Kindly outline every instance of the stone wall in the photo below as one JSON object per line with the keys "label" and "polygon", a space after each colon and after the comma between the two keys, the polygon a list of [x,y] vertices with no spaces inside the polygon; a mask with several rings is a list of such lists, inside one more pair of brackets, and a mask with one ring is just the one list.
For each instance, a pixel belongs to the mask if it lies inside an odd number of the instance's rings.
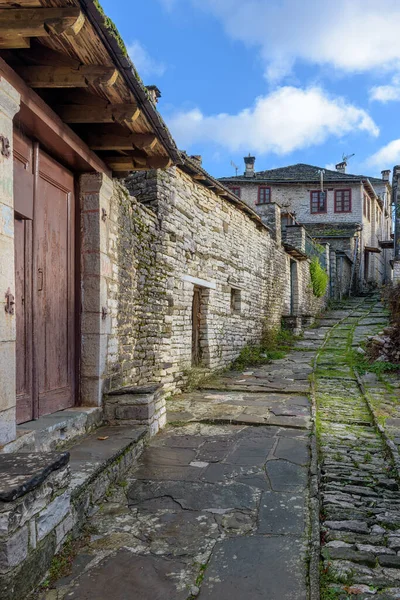
{"label": "stone wall", "polygon": [[0,445],[3,445],[15,439],[16,431],[16,391],[15,349],[16,329],[15,316],[12,311],[6,313],[5,296],[7,290],[14,295],[15,291],[14,256],[14,209],[13,186],[13,118],[19,107],[19,95],[15,90],[5,79],[0,76],[0,133],[5,139],[5,147],[4,154],[0,154],[0,300],[0,380],[1,384],[0,401]]}
{"label": "stone wall", "polygon": [[[334,185],[326,183],[327,201],[327,212],[323,214],[311,214],[310,209],[310,192],[321,188],[317,185],[303,184],[283,185],[275,184],[271,185],[271,201],[275,202],[281,206],[283,212],[288,212],[295,213],[297,220],[301,223],[308,222],[313,223],[336,222],[362,222],[362,188],[360,184],[346,185]],[[351,188],[352,196],[352,213],[335,213],[334,208],[334,189],[348,189]],[[257,209],[258,190],[259,184],[245,182],[241,187],[241,199],[253,208]]]}
{"label": "stone wall", "polygon": [[4,600],[14,600],[27,598],[32,589],[37,586],[50,566],[54,555],[60,548],[74,525],[71,513],[70,493],[68,487],[70,483],[69,457],[68,453],[23,453],[3,455],[0,460],[1,469],[0,492],[0,597]]}
{"label": "stone wall", "polygon": [[[194,288],[199,286],[201,295],[200,322],[201,367],[212,369],[224,367],[232,361],[246,344],[260,341],[265,328],[279,328],[282,316],[290,314],[290,257],[275,240],[267,228],[177,168],[133,174],[126,183],[131,195],[119,184],[115,184],[107,221],[107,253],[110,264],[107,282],[107,305],[108,339],[104,391],[109,392],[128,385],[162,384],[167,392],[180,388],[192,366],[192,309]],[[314,298],[310,289],[309,261],[298,262],[297,289],[294,305],[296,312],[311,315],[319,311],[324,301]]]}

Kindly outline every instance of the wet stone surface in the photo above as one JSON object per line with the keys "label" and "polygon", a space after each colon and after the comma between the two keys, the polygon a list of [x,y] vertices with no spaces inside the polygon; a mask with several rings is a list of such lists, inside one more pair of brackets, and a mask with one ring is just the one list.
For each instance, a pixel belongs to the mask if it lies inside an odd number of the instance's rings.
{"label": "wet stone surface", "polygon": [[174,398],[169,404],[169,426],[151,441],[137,465],[90,520],[91,540],[76,558],[71,575],[55,583],[55,587],[40,597],[47,600],[124,598],[162,600],[186,598],[265,598],[266,588],[270,600],[306,599],[308,525],[308,491],[310,406],[308,395],[313,352],[294,351],[285,358],[241,373],[231,373],[200,390]]}
{"label": "wet stone surface", "polygon": [[[306,557],[309,549],[310,413],[310,376],[316,358],[315,382],[319,421],[322,513],[322,569],[330,576],[323,584],[327,597],[338,599],[400,599],[400,495],[383,442],[374,428],[370,412],[347,359],[347,352],[383,325],[382,307],[375,298],[354,298],[343,309],[328,312],[316,327],[310,328],[286,358],[241,372],[231,372],[208,382],[202,389],[173,398],[168,405],[169,426],[152,440],[139,461],[119,487],[115,488],[90,522],[91,537],[74,562],[71,574],[37,597],[43,600],[125,599],[150,600],[236,599],[301,600],[308,598]],[[391,398],[376,381],[369,380],[371,397],[388,408],[398,388],[391,384]],[[395,432],[400,414],[392,408],[393,439],[400,434]]]}

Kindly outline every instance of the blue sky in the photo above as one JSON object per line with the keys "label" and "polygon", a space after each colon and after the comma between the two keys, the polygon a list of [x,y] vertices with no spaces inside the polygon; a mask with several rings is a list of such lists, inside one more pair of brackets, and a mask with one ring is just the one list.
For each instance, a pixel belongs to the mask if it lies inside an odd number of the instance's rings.
{"label": "blue sky", "polygon": [[231,160],[243,171],[243,155],[255,154],[257,170],[304,162],[330,168],[342,159],[343,154],[356,154],[349,162],[349,172],[379,175],[381,170],[400,163],[400,47],[399,41],[400,3],[396,0],[294,0],[148,0],[140,2],[129,0],[103,0],[102,4],[107,14],[115,21],[145,84],[156,84],[162,92],[159,108],[179,146],[190,154],[202,154],[204,167],[215,176],[234,175]]}

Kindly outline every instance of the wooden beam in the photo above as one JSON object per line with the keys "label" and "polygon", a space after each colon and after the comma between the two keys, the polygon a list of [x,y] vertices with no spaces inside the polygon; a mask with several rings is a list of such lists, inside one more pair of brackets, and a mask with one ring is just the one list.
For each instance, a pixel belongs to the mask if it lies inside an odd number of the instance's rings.
{"label": "wooden beam", "polygon": [[116,157],[105,157],[104,160],[111,169],[116,172],[121,172],[135,170],[163,169],[172,165],[172,161],[167,157],[149,157],[143,162],[134,157],[128,156],[118,156]]}
{"label": "wooden beam", "polygon": [[152,134],[138,134],[117,135],[109,134],[93,133],[88,136],[88,143],[92,150],[131,150],[136,147],[136,148],[144,150],[152,150],[157,143],[157,137]]}
{"label": "wooden beam", "polygon": [[218,187],[215,187],[214,185],[213,189],[214,193],[219,196],[224,196],[228,195],[226,191]]}
{"label": "wooden beam", "polygon": [[56,106],[55,109],[65,123],[108,123],[117,122],[121,123],[126,122],[133,123],[140,115],[140,110],[136,104],[121,104],[119,105],[109,105],[105,107],[82,105],[64,105]]}
{"label": "wooden beam", "polygon": [[40,7],[42,6],[40,0],[0,0],[0,9],[30,8]]}
{"label": "wooden beam", "polygon": [[30,48],[30,38],[21,37],[5,38],[0,37],[0,49],[23,49]]}
{"label": "wooden beam", "polygon": [[29,135],[34,138],[40,139],[43,145],[56,159],[61,161],[74,172],[85,172],[94,170],[111,176],[111,172],[99,156],[92,152],[82,139],[64,123],[52,109],[30,88],[4,60],[0,57],[0,77],[4,77],[21,95],[21,109],[14,119],[14,124],[19,127]]}
{"label": "wooden beam", "polygon": [[118,70],[113,67],[109,67],[93,65],[83,65],[77,69],[65,66],[54,67],[46,66],[16,66],[16,70],[31,88],[66,88],[87,87],[90,85],[97,85],[106,87],[110,87],[114,85],[118,77]]}
{"label": "wooden beam", "polygon": [[10,39],[12,40],[19,37],[46,37],[50,35],[57,35],[65,34],[74,36],[78,34],[84,24],[85,18],[79,8],[70,7],[68,8],[34,8],[0,9],[0,36],[3,40]]}
{"label": "wooden beam", "polygon": [[202,174],[196,174],[192,175],[192,178],[196,180],[202,181],[206,181],[208,179]]}

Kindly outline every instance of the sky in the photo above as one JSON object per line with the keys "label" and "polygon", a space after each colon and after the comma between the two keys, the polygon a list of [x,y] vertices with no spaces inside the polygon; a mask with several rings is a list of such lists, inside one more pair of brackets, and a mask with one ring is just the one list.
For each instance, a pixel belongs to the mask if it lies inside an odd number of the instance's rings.
{"label": "sky", "polygon": [[249,154],[256,157],[256,171],[302,162],[330,169],[345,156],[355,154],[348,162],[348,172],[373,176],[400,163],[400,42],[398,28],[400,20],[400,0],[243,0],[101,0],[104,10],[115,22],[127,46],[132,59],[146,85],[156,84],[162,92],[158,107],[180,149],[203,156],[203,166],[215,177],[235,175],[235,164],[242,175],[244,169],[243,157]]}

